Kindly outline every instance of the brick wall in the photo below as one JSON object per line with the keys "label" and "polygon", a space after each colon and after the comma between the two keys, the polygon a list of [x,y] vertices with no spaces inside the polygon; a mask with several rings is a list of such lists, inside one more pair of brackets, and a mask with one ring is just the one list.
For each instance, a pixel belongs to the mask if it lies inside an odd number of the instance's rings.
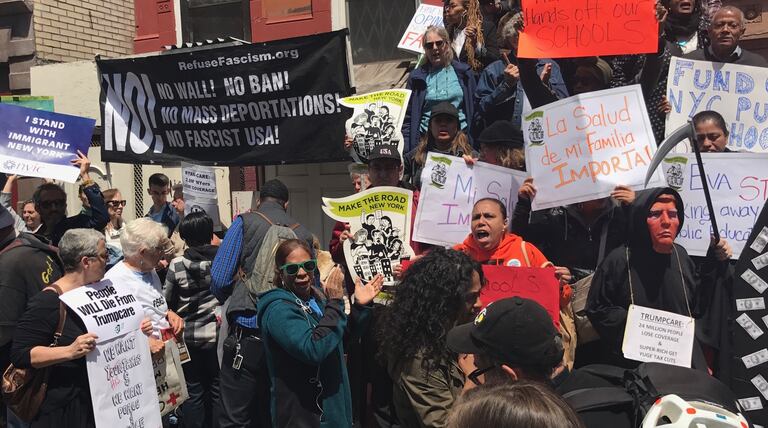
{"label": "brick wall", "polygon": [[133,53],[133,39],[135,30],[133,0],[34,0],[34,25],[37,55],[38,60],[64,62],[93,59],[96,54],[106,57],[116,57]]}

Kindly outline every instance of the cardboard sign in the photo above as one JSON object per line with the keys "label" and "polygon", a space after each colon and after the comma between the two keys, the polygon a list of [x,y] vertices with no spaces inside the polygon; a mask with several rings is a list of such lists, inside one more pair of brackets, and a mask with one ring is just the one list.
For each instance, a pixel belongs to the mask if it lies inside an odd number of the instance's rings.
{"label": "cardboard sign", "polygon": [[95,349],[86,356],[87,369],[96,426],[129,426],[160,427],[161,423],[150,360],[148,339],[139,329],[144,313],[136,298],[134,288],[123,284],[117,288],[107,279],[99,282],[79,287],[60,296],[61,301],[78,314],[89,332],[98,335]]}
{"label": "cardboard sign", "polygon": [[192,212],[203,212],[213,219],[214,231],[221,230],[221,223],[218,202],[216,199],[200,198],[190,195],[191,196],[185,196],[185,215],[186,215]]}
{"label": "cardboard sign", "polygon": [[134,289],[124,284],[116,287],[110,280],[104,280],[99,282],[82,286],[61,295],[60,300],[74,310],[82,320],[88,332],[98,335],[97,343],[107,341],[131,331],[138,330],[142,320],[145,316],[140,304],[134,296]]}
{"label": "cardboard sign", "polygon": [[31,177],[49,178],[74,183],[79,175],[79,168],[72,165],[70,161],[76,158],[78,150],[87,155],[95,122],[94,119],[80,117],[0,103],[0,172]]}
{"label": "cardboard sign", "polygon": [[665,311],[634,305],[630,305],[627,316],[622,349],[625,358],[643,362],[655,362],[691,368],[691,364],[695,331],[695,320],[687,316]]}
{"label": "cardboard sign", "polygon": [[398,48],[419,54],[423,54],[424,52],[422,45],[423,36],[427,28],[431,26],[443,27],[443,8],[439,6],[426,4],[420,4],[398,44]]}
{"label": "cardboard sign", "polygon": [[96,427],[141,427],[158,428],[162,426],[161,416],[152,368],[148,339],[141,331],[135,330],[105,342],[98,343],[95,349],[86,356],[88,376]]}
{"label": "cardboard sign", "polygon": [[182,179],[183,193],[185,197],[189,196],[193,196],[204,199],[217,199],[216,181],[215,168],[185,163],[182,163]]}
{"label": "cardboard sign", "polygon": [[488,282],[486,286],[482,288],[480,297],[484,306],[501,299],[516,296],[533,300],[540,304],[551,316],[555,324],[559,329],[559,283],[555,276],[554,268],[536,268],[483,265],[483,271]]}
{"label": "cardboard sign", "polygon": [[350,154],[356,163],[367,163],[367,157],[375,146],[393,144],[398,146],[398,150],[402,156],[403,146],[403,141],[401,129],[410,97],[412,91],[405,89],[393,89],[343,98],[338,101],[341,105],[354,109],[352,116],[346,123],[346,132],[354,141]]}
{"label": "cardboard sign", "polygon": [[[667,117],[666,126],[667,135],[685,123],[697,113],[706,110],[714,110],[721,114],[725,120],[729,132],[728,141],[728,148],[735,151],[768,152],[768,117],[764,101],[768,95],[768,68],[692,60],[673,57],[670,63],[667,87],[667,97],[672,109]],[[675,147],[681,150],[691,151],[687,145],[681,144]]]}
{"label": "cardboard sign", "polygon": [[[732,259],[738,259],[745,246],[762,207],[768,197],[768,168],[768,154],[746,153],[702,153],[702,158],[705,164],[706,181],[709,188],[721,237],[728,241],[733,251]],[[681,154],[664,159],[661,167],[666,175],[668,185],[679,192],[685,204],[685,221],[676,240],[680,244],[693,256],[705,256],[710,245],[711,222],[705,199],[700,175],[694,154]]]}
{"label": "cardboard sign", "polygon": [[153,360],[152,364],[157,392],[160,414],[164,416],[180,406],[189,397],[179,352],[179,348],[174,341],[165,341],[165,352],[163,356],[157,360]]}
{"label": "cardboard sign", "polygon": [[422,186],[414,229],[414,240],[436,245],[451,246],[462,242],[470,232],[470,222],[472,209],[475,201],[488,197],[498,199],[506,205],[508,218],[511,218],[517,199],[518,190],[527,176],[527,173],[482,162],[476,162],[473,167],[467,166],[462,158],[429,152],[422,174]]}
{"label": "cardboard sign", "polygon": [[659,25],[655,17],[654,1],[648,0],[523,0],[522,9],[524,20],[524,31],[520,33],[518,56],[524,58],[559,58],[648,53],[657,52]]}
{"label": "cardboard sign", "polygon": [[[532,203],[533,211],[606,197],[621,183],[635,190],[643,190],[646,171],[656,150],[656,146],[640,85],[632,85],[574,96],[546,105],[525,115],[522,126],[526,145],[526,159],[527,171],[533,178],[538,191]],[[658,170],[647,187],[664,185],[663,173]]]}
{"label": "cardboard sign", "polygon": [[398,187],[381,186],[346,197],[334,199],[323,198],[323,210],[329,217],[349,224],[352,237],[344,241],[343,247],[347,266],[354,280],[360,277],[364,283],[370,280],[377,274],[382,274],[385,278],[385,285],[392,286],[397,283],[393,274],[394,267],[399,263],[401,258],[412,257],[414,253],[410,245],[411,233],[412,192]]}

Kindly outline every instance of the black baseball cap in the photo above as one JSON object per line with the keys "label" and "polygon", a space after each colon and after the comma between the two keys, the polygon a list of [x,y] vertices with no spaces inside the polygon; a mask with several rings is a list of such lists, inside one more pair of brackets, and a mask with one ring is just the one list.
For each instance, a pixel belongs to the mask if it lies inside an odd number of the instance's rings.
{"label": "black baseball cap", "polygon": [[368,156],[368,163],[373,160],[378,159],[392,159],[402,163],[401,157],[398,149],[397,145],[391,144],[381,144],[373,147],[371,151]]}
{"label": "black baseball cap", "polygon": [[523,134],[519,127],[515,126],[511,121],[502,120],[498,120],[485,128],[480,134],[477,139],[478,144],[494,145],[520,149],[524,148],[524,143]]}
{"label": "black baseball cap", "polygon": [[454,327],[448,332],[447,339],[448,348],[455,353],[468,354],[487,354],[505,364],[516,364],[524,366],[536,365],[557,366],[562,360],[564,352],[560,335],[547,311],[535,301],[519,297],[512,297],[499,300],[490,304],[479,313],[473,322]]}
{"label": "black baseball cap", "polygon": [[440,115],[447,115],[457,120],[459,119],[459,113],[456,107],[449,102],[445,101],[439,103],[432,108],[430,112],[430,118],[434,118]]}

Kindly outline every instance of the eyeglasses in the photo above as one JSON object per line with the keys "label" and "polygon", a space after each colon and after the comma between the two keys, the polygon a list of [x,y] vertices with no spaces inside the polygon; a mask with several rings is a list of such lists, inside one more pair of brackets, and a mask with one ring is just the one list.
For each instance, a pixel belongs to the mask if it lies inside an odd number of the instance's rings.
{"label": "eyeglasses", "polygon": [[308,273],[314,272],[317,267],[317,262],[314,258],[300,263],[290,263],[282,265],[279,269],[286,273],[288,275],[293,276],[297,275],[300,269],[302,269]]}
{"label": "eyeglasses", "polygon": [[437,49],[441,49],[444,46],[445,42],[444,40],[438,40],[440,41],[430,42],[426,42],[425,44],[425,48],[429,50],[429,49],[433,49],[435,46]]}
{"label": "eyeglasses", "polygon": [[482,383],[479,379],[479,377],[493,369],[496,368],[496,365],[491,365],[481,369],[480,368],[476,369],[470,373],[467,377],[468,379],[478,386],[482,385]]}
{"label": "eyeglasses", "polygon": [[107,201],[106,204],[114,208],[121,207],[125,207],[127,203],[127,201],[125,200],[110,200],[112,201]]}
{"label": "eyeglasses", "polygon": [[49,209],[55,206],[60,207],[66,207],[67,204],[66,199],[58,199],[54,200],[39,201],[39,206],[44,209]]}

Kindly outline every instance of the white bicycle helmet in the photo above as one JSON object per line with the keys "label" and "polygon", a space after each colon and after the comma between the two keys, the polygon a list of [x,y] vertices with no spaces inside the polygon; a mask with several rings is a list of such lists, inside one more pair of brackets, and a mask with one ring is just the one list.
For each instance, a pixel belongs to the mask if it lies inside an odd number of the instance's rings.
{"label": "white bicycle helmet", "polygon": [[741,414],[735,414],[718,406],[703,402],[687,401],[673,394],[660,397],[649,410],[642,423],[641,428],[749,428],[749,424]]}

